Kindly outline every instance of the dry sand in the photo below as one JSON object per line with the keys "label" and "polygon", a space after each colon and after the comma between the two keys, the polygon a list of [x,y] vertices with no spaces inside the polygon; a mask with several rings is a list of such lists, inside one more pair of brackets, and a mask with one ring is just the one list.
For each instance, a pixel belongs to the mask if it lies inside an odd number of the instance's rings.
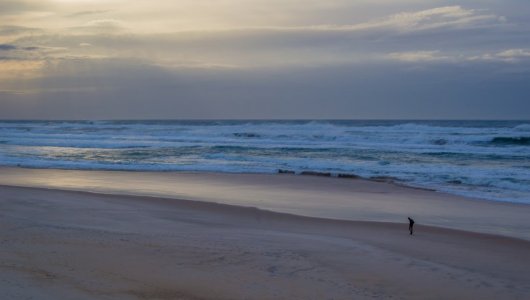
{"label": "dry sand", "polygon": [[[418,223],[416,235],[409,236],[406,223],[346,221],[307,217],[224,204],[140,196],[113,195],[37,188],[0,186],[0,299],[530,299],[530,240],[428,226]],[[396,193],[384,194],[390,199],[395,195],[393,206],[399,212],[404,191],[398,189]],[[501,206],[503,213],[516,215],[527,206]],[[512,225],[518,228],[528,226],[528,219]],[[451,206],[458,211],[458,200],[453,199]],[[387,204],[380,208],[390,212],[394,209]],[[488,202],[479,203],[475,207],[488,207]],[[461,202],[464,208],[474,202]],[[283,189],[275,192],[283,196]],[[419,191],[408,189],[414,195]],[[470,225],[475,218],[470,216]]]}

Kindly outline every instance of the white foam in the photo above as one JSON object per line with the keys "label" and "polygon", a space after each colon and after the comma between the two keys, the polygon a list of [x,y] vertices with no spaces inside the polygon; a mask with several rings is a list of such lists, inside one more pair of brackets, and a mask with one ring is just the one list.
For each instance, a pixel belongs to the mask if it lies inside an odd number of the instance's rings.
{"label": "white foam", "polygon": [[178,171],[249,172],[270,173],[280,169],[356,174],[367,177],[384,175],[395,177],[411,184],[496,200],[530,201],[528,174],[530,167],[530,147],[525,145],[495,145],[490,142],[497,137],[519,137],[528,135],[530,123],[508,123],[460,122],[437,124],[414,122],[399,123],[369,122],[220,122],[124,122],[99,121],[95,122],[0,122],[0,165],[46,168]]}

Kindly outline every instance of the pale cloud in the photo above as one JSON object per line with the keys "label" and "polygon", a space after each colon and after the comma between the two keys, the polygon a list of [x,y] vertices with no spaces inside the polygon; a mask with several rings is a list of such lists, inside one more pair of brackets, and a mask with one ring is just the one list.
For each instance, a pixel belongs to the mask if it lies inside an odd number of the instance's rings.
{"label": "pale cloud", "polygon": [[49,2],[45,0],[41,1],[37,0],[2,0],[0,3],[0,15],[4,15],[7,16],[12,15],[16,15],[22,13],[44,10],[49,8]]}
{"label": "pale cloud", "polygon": [[407,62],[434,62],[447,61],[451,59],[451,57],[445,55],[441,55],[440,51],[414,51],[410,52],[399,52],[387,54],[389,59]]}
{"label": "pale cloud", "polygon": [[302,28],[312,30],[362,31],[382,29],[393,30],[404,32],[441,29],[442,28],[452,28],[456,29],[486,27],[498,25],[506,22],[506,17],[493,14],[486,11],[470,9],[465,9],[460,6],[448,6],[412,12],[404,12],[392,15],[388,17],[363,23],[348,25],[320,25],[305,27],[283,28],[286,29],[298,29]]}
{"label": "pale cloud", "polygon": [[46,62],[39,60],[11,60],[13,59],[5,60],[0,60],[0,70],[3,70],[0,73],[0,79],[6,79],[15,77],[19,79],[24,79],[33,78],[41,75],[40,71]]}
{"label": "pale cloud", "polygon": [[405,62],[412,62],[416,63],[425,62],[453,62],[451,63],[480,61],[487,62],[520,62],[524,60],[530,61],[530,49],[507,49],[495,53],[485,52],[478,54],[469,54],[469,55],[449,53],[443,53],[439,50],[429,51],[396,52],[387,54],[386,58],[393,60]]}
{"label": "pale cloud", "polygon": [[526,57],[530,57],[530,50],[524,49],[510,49],[508,50],[507,50],[497,53],[497,56],[500,57],[509,59],[513,59]]}
{"label": "pale cloud", "polygon": [[485,11],[470,9],[465,9],[460,6],[446,6],[415,12],[407,12],[398,14],[390,17],[386,23],[390,26],[394,26],[402,30],[421,30],[443,28],[449,27],[458,28],[484,26],[493,25],[505,21],[505,17],[500,17]]}
{"label": "pale cloud", "polygon": [[476,61],[499,61],[511,63],[514,62],[519,62],[525,60],[530,60],[530,49],[505,49],[507,50],[500,51],[496,53],[484,53],[480,55],[477,55],[469,57],[469,60]]}
{"label": "pale cloud", "polygon": [[[507,22],[506,16],[499,16],[486,10],[466,9],[460,6],[445,6],[435,8],[417,11],[402,12],[395,14],[365,22],[342,24],[334,24],[329,22],[316,24],[295,25],[287,24],[278,25],[262,24],[242,23],[238,25],[226,26],[219,26],[213,25],[208,28],[190,29],[186,27],[170,27],[171,29],[162,30],[159,32],[191,32],[196,31],[197,33],[206,32],[249,31],[254,31],[258,30],[267,31],[289,31],[293,32],[304,31],[368,32],[376,30],[384,30],[404,32],[410,32],[426,30],[449,29],[484,28],[501,25]],[[166,20],[166,25],[169,24]]]}
{"label": "pale cloud", "polygon": [[99,34],[97,33],[102,33],[106,34],[111,33],[116,33],[125,29],[126,29],[125,23],[123,21],[114,19],[94,19],[96,20],[91,20],[79,26],[74,26],[69,29],[74,30],[74,33],[81,32]]}
{"label": "pale cloud", "polygon": [[[452,35],[459,32],[476,31],[475,38],[483,36],[487,39],[491,39],[490,34],[481,30],[495,28],[504,28],[505,22],[500,17],[485,10],[466,9],[456,5],[409,12],[403,12],[370,21],[347,25],[269,26],[187,31],[159,34],[154,33],[146,34],[135,33],[134,23],[130,23],[117,19],[98,19],[85,21],[82,25],[71,27],[71,33],[35,36],[17,41],[26,45],[39,44],[54,47],[65,47],[71,50],[64,53],[65,57],[121,57],[145,59],[153,59],[153,64],[167,66],[171,68],[196,66],[201,68],[208,66],[236,68],[275,67],[286,67],[297,65],[335,64],[393,59],[408,62],[433,62],[448,61],[453,55],[442,55],[443,49],[433,51],[420,44],[429,44],[431,40],[437,43],[439,39],[431,37],[427,33]],[[403,45],[413,49],[402,50]],[[405,39],[412,39],[411,42],[401,42]]]}

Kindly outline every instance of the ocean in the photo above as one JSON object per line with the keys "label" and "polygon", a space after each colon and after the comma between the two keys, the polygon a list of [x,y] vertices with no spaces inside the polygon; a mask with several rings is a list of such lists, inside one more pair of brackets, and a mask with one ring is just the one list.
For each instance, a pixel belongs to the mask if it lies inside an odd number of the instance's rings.
{"label": "ocean", "polygon": [[319,121],[160,121],[0,121],[0,165],[34,168],[47,168],[103,170],[167,171],[229,172],[238,173],[276,173],[280,170],[298,173],[316,172],[329,173],[333,176],[348,174],[369,178],[389,178],[408,185],[433,189],[450,193],[483,199],[530,204],[530,121],[373,121],[341,120]]}

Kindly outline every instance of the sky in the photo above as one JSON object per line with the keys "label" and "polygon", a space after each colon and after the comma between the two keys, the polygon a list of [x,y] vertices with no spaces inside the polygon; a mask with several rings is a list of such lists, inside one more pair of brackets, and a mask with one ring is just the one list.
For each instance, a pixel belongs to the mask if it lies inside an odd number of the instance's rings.
{"label": "sky", "polygon": [[530,119],[530,6],[528,0],[471,0],[455,1],[401,0],[174,0],[0,0],[0,119]]}

